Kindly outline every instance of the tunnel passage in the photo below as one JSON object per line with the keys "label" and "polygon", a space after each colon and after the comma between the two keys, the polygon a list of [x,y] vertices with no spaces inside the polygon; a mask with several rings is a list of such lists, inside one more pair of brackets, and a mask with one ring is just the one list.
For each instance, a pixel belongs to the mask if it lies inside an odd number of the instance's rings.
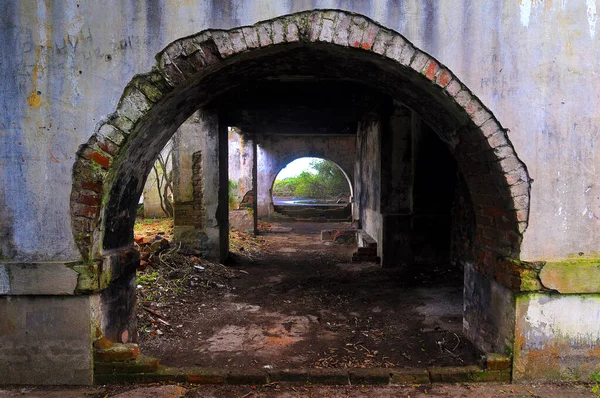
{"label": "tunnel passage", "polygon": [[[156,68],[147,74],[135,76],[125,90],[117,108],[78,151],[71,200],[72,223],[76,242],[85,261],[95,263],[100,274],[108,272],[109,282],[129,286],[132,266],[126,254],[132,250],[132,232],[137,202],[150,169],[158,153],[181,124],[197,109],[221,94],[250,82],[336,80],[366,87],[401,103],[420,116],[447,145],[456,162],[470,196],[475,223],[463,261],[471,273],[468,296],[489,297],[490,282],[498,283],[506,289],[519,289],[522,270],[510,260],[518,259],[522,234],[527,225],[529,202],[530,182],[525,166],[518,158],[505,131],[493,115],[457,77],[441,63],[412,45],[404,37],[361,16],[339,11],[321,10],[290,15],[228,31],[209,30],[174,42],[158,55]],[[510,339],[487,314],[490,304],[489,300],[481,300],[466,309],[465,316],[472,328],[465,331],[468,337],[487,350],[504,350]],[[107,337],[117,339],[127,321],[102,325]],[[222,172],[218,189],[222,199],[227,197],[227,173]],[[364,118],[359,122],[358,132],[378,125],[376,120]],[[110,289],[104,292],[105,312],[117,314],[110,304]],[[226,206],[220,206],[216,219],[223,225],[227,224]],[[377,214],[379,203],[359,203],[361,207]],[[219,125],[220,136],[226,136],[226,125]]]}

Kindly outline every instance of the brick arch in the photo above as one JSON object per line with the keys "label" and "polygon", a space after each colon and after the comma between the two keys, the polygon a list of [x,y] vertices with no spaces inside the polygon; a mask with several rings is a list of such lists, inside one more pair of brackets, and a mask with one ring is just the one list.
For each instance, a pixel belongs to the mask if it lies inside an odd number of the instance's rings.
{"label": "brick arch", "polygon": [[135,76],[125,89],[115,112],[99,125],[89,141],[80,147],[74,167],[74,179],[71,197],[71,214],[75,240],[85,261],[105,258],[115,251],[122,254],[113,256],[109,268],[105,264],[99,269],[115,268],[112,261],[120,261],[131,244],[137,199],[156,155],[179,126],[193,111],[219,93],[246,81],[279,75],[305,73],[327,77],[335,76],[369,85],[401,101],[421,115],[450,147],[468,186],[476,217],[475,268],[507,286],[514,287],[520,283],[520,271],[503,259],[518,259],[522,235],[527,226],[529,210],[530,180],[525,166],[517,156],[504,128],[472,92],[447,68],[437,60],[420,50],[398,33],[384,27],[363,16],[342,11],[316,10],[279,17],[250,26],[227,30],[208,30],[173,42],[157,55],[155,68],[149,73]]}

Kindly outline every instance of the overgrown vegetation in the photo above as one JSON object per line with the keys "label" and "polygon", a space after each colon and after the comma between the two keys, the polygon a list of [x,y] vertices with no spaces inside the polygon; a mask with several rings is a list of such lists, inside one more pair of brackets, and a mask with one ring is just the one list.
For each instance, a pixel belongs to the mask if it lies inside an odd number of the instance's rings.
{"label": "overgrown vegetation", "polygon": [[592,389],[592,393],[596,394],[596,397],[600,398],[600,372],[593,372],[592,374],[593,380]]}
{"label": "overgrown vegetation", "polygon": [[158,156],[158,157],[153,166],[153,171],[156,182],[156,186],[160,200],[160,206],[164,213],[168,217],[173,217],[174,212],[173,210],[172,197],[173,187],[172,174],[169,165],[171,161],[172,153],[173,152],[171,143],[169,143]]}
{"label": "overgrown vegetation", "polygon": [[237,193],[239,189],[239,185],[236,181],[229,179],[228,182],[228,206],[230,210],[237,209],[238,207],[238,200]]}
{"label": "overgrown vegetation", "polygon": [[317,173],[305,171],[297,176],[275,181],[273,188],[273,195],[283,197],[299,197],[317,199],[331,198],[343,196],[350,196],[349,186],[346,177],[339,167],[330,161],[324,160],[311,161],[311,166]]}

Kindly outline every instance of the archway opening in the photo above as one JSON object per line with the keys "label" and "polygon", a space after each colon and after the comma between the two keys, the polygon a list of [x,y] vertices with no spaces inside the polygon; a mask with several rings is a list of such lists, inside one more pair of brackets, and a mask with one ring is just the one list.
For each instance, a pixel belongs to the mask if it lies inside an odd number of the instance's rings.
{"label": "archway opening", "polygon": [[333,162],[322,158],[306,157],[301,157],[290,162],[277,173],[270,191],[275,212],[281,215],[286,215],[297,218],[307,218],[329,220],[341,220],[350,221],[351,215],[351,184],[347,175],[340,167]]}
{"label": "archway opening", "polygon": [[[125,319],[132,304],[129,291],[138,257],[132,245],[137,199],[156,155],[181,124],[197,110],[209,146],[196,155],[202,182],[213,181],[211,193],[218,199],[206,213],[214,222],[181,230],[189,236],[218,241],[217,253],[227,255],[228,196],[227,149],[227,126],[236,126],[253,135],[283,132],[300,136],[313,133],[356,135],[355,200],[353,219],[359,222],[365,249],[372,250],[370,238],[383,265],[405,267],[415,263],[413,224],[419,208],[413,199],[418,197],[417,171],[412,162],[412,139],[418,119],[423,121],[444,143],[458,169],[455,187],[456,218],[464,221],[451,225],[448,245],[455,251],[449,255],[465,268],[464,335],[483,351],[503,352],[511,346],[510,327],[505,327],[510,318],[497,319],[495,315],[510,299],[511,291],[520,285],[519,253],[521,237],[527,223],[529,199],[529,180],[526,169],[515,154],[504,129],[472,93],[441,63],[414,47],[400,35],[359,16],[337,11],[318,11],[288,16],[227,32],[210,31],[179,40],[159,54],[156,71],[136,77],[126,89],[117,110],[78,153],[72,199],[73,228],[84,260],[97,263],[97,273],[108,271],[102,293],[105,318],[102,327],[107,337],[114,340],[135,332],[135,327]],[[500,290],[508,299],[492,303]],[[449,200],[442,206],[447,212]],[[247,93],[255,94],[249,102]]]}

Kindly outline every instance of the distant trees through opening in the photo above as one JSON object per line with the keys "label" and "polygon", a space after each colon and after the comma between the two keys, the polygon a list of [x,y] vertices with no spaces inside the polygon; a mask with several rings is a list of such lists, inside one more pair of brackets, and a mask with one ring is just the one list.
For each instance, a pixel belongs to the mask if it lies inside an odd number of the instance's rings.
{"label": "distant trees through opening", "polygon": [[347,203],[351,195],[350,187],[346,176],[342,170],[333,162],[319,158],[302,157],[293,161],[280,171],[275,180],[272,191],[273,199],[275,203],[281,200],[297,202],[308,201],[316,201],[326,203]]}

